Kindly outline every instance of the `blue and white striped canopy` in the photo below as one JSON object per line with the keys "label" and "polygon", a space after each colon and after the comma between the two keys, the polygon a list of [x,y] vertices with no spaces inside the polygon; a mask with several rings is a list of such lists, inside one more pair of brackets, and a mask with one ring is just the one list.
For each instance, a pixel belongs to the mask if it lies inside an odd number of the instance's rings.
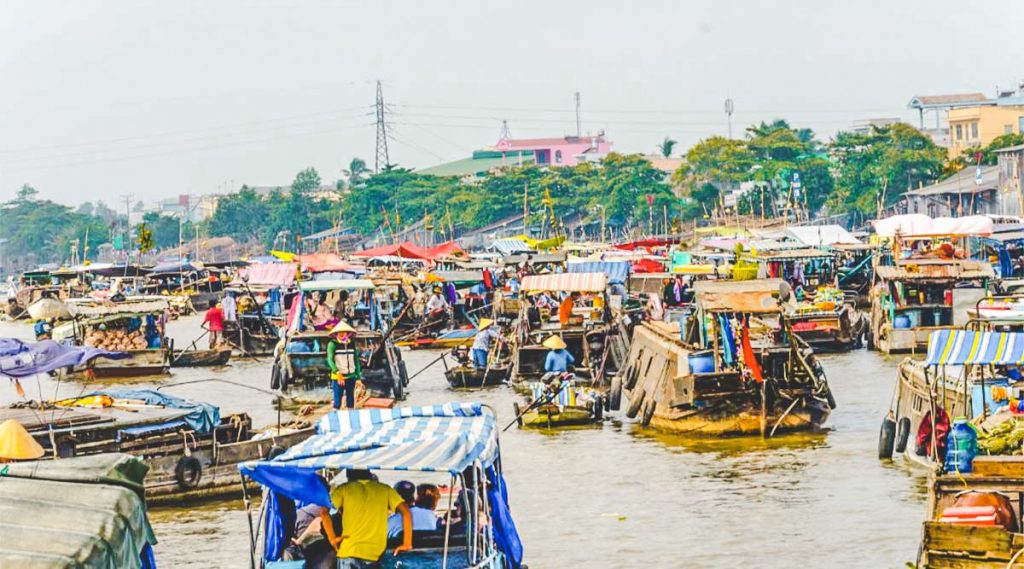
{"label": "blue and white striped canopy", "polygon": [[625,261],[585,261],[587,262],[567,263],[567,272],[572,273],[589,273],[602,272],[607,274],[609,284],[625,284],[630,272],[630,264]]}
{"label": "blue and white striped canopy", "polygon": [[245,462],[238,467],[243,474],[272,489],[293,497],[315,502],[301,488],[312,474],[322,469],[352,469],[445,472],[455,475],[479,460],[485,467],[493,463],[498,453],[497,433],[493,411],[478,403],[452,403],[442,405],[330,412],[317,423],[317,434],[270,460]]}
{"label": "blue and white striped canopy", "polygon": [[1003,365],[1024,363],[1024,333],[982,332],[959,330],[941,330],[930,333],[926,365],[949,365],[990,364]]}

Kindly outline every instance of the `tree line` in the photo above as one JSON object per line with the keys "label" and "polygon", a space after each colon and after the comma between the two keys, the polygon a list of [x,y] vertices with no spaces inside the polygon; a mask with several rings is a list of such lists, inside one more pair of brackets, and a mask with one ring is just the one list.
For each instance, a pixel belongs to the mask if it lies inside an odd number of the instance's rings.
{"label": "tree line", "polygon": [[[870,216],[899,200],[904,191],[927,184],[978,162],[994,165],[996,149],[1024,143],[1024,134],[1003,135],[984,148],[970,149],[950,159],[945,150],[912,126],[902,123],[872,128],[866,133],[841,132],[826,142],[809,129],[792,128],[784,119],[748,126],[742,138],[708,137],[681,154],[682,164],[671,176],[657,169],[642,155],[609,154],[598,162],[586,162],[570,167],[541,168],[533,164],[503,168],[469,178],[431,176],[394,165],[374,175],[360,158],[353,159],[329,192],[313,167],[298,172],[292,184],[262,194],[249,187],[220,198],[215,214],[198,228],[203,236],[229,236],[243,243],[294,250],[300,238],[333,227],[344,227],[365,235],[392,235],[417,223],[447,236],[486,226],[528,210],[527,225],[557,231],[569,221],[583,221],[640,233],[678,228],[682,224],[723,213],[773,216],[799,210],[810,216],[858,211]],[[127,219],[102,202],[83,204],[76,209],[39,198],[37,190],[26,184],[13,200],[0,205],[0,236],[10,254],[32,251],[41,262],[68,260],[73,241],[78,240],[80,255],[124,234]],[[150,212],[143,216],[157,249],[178,246],[179,218]],[[671,156],[676,143],[667,137],[657,147],[660,155]],[[186,242],[195,234],[189,223],[180,228]]]}

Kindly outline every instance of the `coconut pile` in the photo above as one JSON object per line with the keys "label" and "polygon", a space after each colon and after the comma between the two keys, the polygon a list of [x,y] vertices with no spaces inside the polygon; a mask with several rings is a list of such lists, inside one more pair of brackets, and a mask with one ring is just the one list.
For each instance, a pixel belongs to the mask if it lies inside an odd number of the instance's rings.
{"label": "coconut pile", "polygon": [[94,330],[85,337],[84,344],[88,346],[113,351],[138,350],[142,350],[147,348],[147,344],[141,330],[137,330],[132,332],[128,332],[122,329],[115,329],[113,330]]}

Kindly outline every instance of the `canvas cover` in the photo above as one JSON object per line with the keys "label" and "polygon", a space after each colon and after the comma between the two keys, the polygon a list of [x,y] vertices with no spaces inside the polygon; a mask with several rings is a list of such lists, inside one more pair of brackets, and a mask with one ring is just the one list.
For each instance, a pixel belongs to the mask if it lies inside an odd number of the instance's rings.
{"label": "canvas cover", "polygon": [[953,218],[946,217],[932,218],[922,214],[903,214],[872,222],[875,232],[881,237],[894,237],[897,233],[902,237],[966,236],[988,236],[992,234],[994,225],[991,218],[979,215]]}

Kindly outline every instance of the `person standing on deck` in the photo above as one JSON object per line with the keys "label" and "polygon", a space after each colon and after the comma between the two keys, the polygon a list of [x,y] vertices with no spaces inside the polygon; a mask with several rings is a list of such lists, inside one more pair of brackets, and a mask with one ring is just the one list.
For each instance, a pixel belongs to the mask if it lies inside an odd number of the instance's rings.
{"label": "person standing on deck", "polygon": [[343,321],[336,324],[331,330],[331,339],[327,346],[327,361],[331,371],[333,399],[333,408],[338,411],[341,407],[341,396],[344,391],[346,408],[355,409],[355,400],[356,382],[363,380],[360,357],[352,339],[356,330]]}
{"label": "person standing on deck", "polygon": [[474,366],[478,369],[485,369],[487,366],[487,361],[490,350],[492,340],[500,340],[500,334],[497,329],[493,327],[494,321],[483,317],[480,321],[478,331],[475,336],[472,348],[472,355]]}
{"label": "person standing on deck", "polygon": [[552,335],[543,342],[543,346],[549,349],[545,361],[545,372],[558,372],[563,373],[567,371],[569,366],[575,363],[575,359],[571,353],[567,350],[567,346],[562,338],[556,335]]}
{"label": "person standing on deck", "polygon": [[234,292],[228,292],[222,300],[221,303],[224,315],[224,321],[237,321],[237,304]]}
{"label": "person standing on deck", "polygon": [[560,324],[563,328],[568,326],[576,300],[580,297],[580,293],[576,291],[573,291],[562,300],[559,306],[558,315]]}
{"label": "person standing on deck", "polygon": [[205,314],[203,324],[209,333],[209,345],[210,349],[216,349],[220,346],[224,329],[224,313],[219,302],[210,302],[209,308]]}
{"label": "person standing on deck", "polygon": [[439,287],[434,289],[433,294],[427,303],[426,308],[428,316],[432,318],[437,318],[444,314],[448,307],[448,303],[441,294],[441,290]]}
{"label": "person standing on deck", "polygon": [[325,519],[323,525],[328,539],[337,549],[338,569],[372,569],[380,566],[379,561],[387,547],[388,516],[392,511],[402,516],[403,543],[393,550],[395,556],[412,549],[413,527],[410,509],[399,494],[391,487],[373,480],[369,471],[348,469],[346,473],[348,481],[330,492],[332,505],[341,513],[343,536],[335,536],[328,510],[322,509],[321,516]]}

